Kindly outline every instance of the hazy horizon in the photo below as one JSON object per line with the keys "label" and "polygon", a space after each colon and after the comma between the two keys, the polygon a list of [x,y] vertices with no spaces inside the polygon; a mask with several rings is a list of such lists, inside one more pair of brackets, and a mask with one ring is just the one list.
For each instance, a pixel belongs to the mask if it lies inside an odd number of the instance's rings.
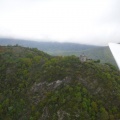
{"label": "hazy horizon", "polygon": [[72,41],[56,41],[50,40],[46,40],[42,39],[44,40],[40,39],[29,39],[25,38],[27,39],[23,38],[19,38],[7,37],[0,36],[0,40],[3,40],[1,39],[5,40],[9,40],[18,41],[23,41],[34,42],[38,42],[42,43],[40,42],[49,43],[54,43],[67,44],[65,43],[72,44],[76,44],[80,45],[78,44],[82,45],[86,45],[99,46],[99,47],[102,46],[100,47],[104,46],[108,46],[108,44],[106,45],[102,45],[98,44],[100,45],[86,43],[80,43]]}
{"label": "hazy horizon", "polygon": [[60,0],[38,0],[33,1],[31,0],[1,0],[0,3],[0,37],[18,39],[22,39],[35,41],[39,41],[66,42],[75,43],[86,44],[97,45],[101,46],[102,45],[106,45],[110,42],[114,42],[116,43],[120,42],[120,16],[119,12],[120,10],[119,6],[120,2],[119,0],[97,0],[99,1],[94,0],[88,1],[90,0],[78,0],[80,1],[74,0],[69,0],[71,1],[64,0],[58,1]]}

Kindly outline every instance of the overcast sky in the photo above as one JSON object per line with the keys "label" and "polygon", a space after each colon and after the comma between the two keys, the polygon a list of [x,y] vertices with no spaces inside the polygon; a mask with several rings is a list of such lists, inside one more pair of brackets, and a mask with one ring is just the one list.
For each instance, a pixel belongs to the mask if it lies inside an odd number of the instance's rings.
{"label": "overcast sky", "polygon": [[28,39],[34,39],[32,40],[38,39],[46,41],[72,42],[79,43],[83,43],[99,45],[107,45],[108,42],[120,42],[120,0],[0,0],[0,36],[3,37],[21,38]]}

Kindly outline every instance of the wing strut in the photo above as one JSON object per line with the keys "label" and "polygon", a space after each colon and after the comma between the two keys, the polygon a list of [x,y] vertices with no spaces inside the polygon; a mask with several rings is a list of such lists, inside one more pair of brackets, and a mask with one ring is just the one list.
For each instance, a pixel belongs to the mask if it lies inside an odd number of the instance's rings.
{"label": "wing strut", "polygon": [[120,71],[120,44],[112,43],[110,43],[108,44],[114,58],[118,66],[118,67]]}

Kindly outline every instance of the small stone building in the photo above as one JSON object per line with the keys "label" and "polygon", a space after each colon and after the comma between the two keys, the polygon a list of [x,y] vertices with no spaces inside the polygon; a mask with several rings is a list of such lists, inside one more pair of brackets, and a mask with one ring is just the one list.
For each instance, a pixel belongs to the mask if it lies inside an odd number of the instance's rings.
{"label": "small stone building", "polygon": [[83,54],[82,55],[81,54],[79,58],[81,62],[86,62],[87,61],[87,57]]}

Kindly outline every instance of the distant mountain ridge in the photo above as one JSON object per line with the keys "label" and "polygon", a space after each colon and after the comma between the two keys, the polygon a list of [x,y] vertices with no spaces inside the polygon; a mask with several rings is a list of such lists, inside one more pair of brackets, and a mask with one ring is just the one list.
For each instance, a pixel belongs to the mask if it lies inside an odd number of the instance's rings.
{"label": "distant mountain ridge", "polygon": [[89,45],[73,43],[68,43],[52,42],[45,42],[31,41],[19,39],[2,38],[0,38],[0,45],[15,45],[17,44],[21,46],[33,48],[36,48],[45,52],[46,52],[51,55],[59,56],[63,56],[74,55],[79,56],[79,55],[84,53],[88,58],[95,59],[95,60],[100,59],[101,62],[106,63],[110,63],[116,66],[116,63],[108,47],[109,46],[99,46]]}
{"label": "distant mountain ridge", "polygon": [[66,43],[54,42],[49,42],[33,41],[18,39],[1,38],[0,38],[0,44],[3,45],[16,45],[16,44],[27,47],[33,47],[37,48],[46,52],[47,51],[61,50],[64,51],[62,50],[68,51],[72,50],[73,51],[84,50],[98,47],[99,46],[90,45],[80,44],[74,43],[70,43],[64,42]]}

